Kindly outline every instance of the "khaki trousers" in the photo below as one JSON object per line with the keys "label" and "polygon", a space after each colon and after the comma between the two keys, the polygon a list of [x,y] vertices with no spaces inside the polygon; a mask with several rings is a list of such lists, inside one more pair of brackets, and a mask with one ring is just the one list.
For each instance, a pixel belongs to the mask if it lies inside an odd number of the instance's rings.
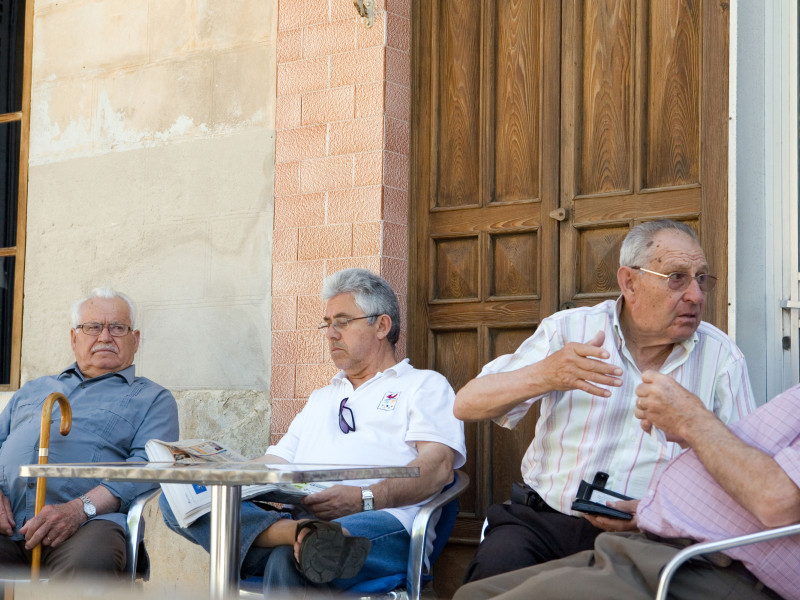
{"label": "khaki trousers", "polygon": [[[651,600],[655,595],[661,570],[682,548],[648,539],[641,534],[625,533],[615,534],[603,533],[596,540],[594,550],[586,551],[565,558],[476,581],[460,588],[452,600],[482,600],[490,598],[501,600],[604,600]],[[781,598],[764,586],[738,562],[734,561],[730,567],[716,567],[705,561],[695,560],[687,563],[673,576],[670,588],[670,598],[689,599],[773,600]]]}

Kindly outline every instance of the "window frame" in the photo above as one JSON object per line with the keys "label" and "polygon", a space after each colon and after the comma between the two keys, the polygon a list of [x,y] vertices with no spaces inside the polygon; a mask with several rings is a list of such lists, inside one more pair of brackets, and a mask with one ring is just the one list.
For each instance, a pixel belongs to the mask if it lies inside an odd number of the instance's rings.
{"label": "window frame", "polygon": [[14,257],[15,267],[11,343],[11,360],[8,384],[0,384],[0,391],[9,391],[18,389],[20,381],[24,276],[26,236],[30,126],[31,89],[34,0],[20,0],[24,3],[25,24],[24,22],[22,103],[20,112],[0,113],[0,123],[17,122],[21,123],[19,163],[19,180],[17,202],[17,222],[15,246],[0,248],[0,257]]}

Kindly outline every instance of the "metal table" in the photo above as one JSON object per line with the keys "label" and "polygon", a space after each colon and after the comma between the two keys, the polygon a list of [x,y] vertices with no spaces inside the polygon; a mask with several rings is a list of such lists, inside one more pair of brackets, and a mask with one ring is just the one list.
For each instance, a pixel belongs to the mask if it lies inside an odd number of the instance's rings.
{"label": "metal table", "polygon": [[377,479],[419,476],[419,467],[302,464],[228,463],[193,462],[189,463],[123,462],[119,463],[70,463],[20,466],[20,474],[24,477],[73,478],[104,479],[114,481],[143,481],[163,483],[198,483],[210,487],[211,496],[210,599],[219,600],[238,593],[241,529],[241,485],[279,483],[297,483],[362,479]]}

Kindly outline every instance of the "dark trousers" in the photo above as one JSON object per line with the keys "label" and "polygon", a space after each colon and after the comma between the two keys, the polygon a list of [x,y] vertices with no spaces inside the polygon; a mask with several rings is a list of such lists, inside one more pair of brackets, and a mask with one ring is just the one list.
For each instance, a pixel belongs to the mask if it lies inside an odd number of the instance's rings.
{"label": "dark trousers", "polygon": [[538,510],[526,505],[513,503],[491,505],[487,513],[488,523],[484,539],[467,569],[464,582],[469,582],[565,557],[581,551],[592,549],[595,539],[602,531],[589,523],[586,519],[563,514],[552,509]]}
{"label": "dark trousers", "polygon": [[[120,574],[125,570],[127,554],[125,532],[119,525],[107,520],[99,519],[88,522],[78,529],[74,535],[56,547],[42,545],[41,576],[63,581],[75,579],[90,573],[96,575],[115,576]],[[24,540],[14,541],[6,536],[0,535],[0,577],[10,579],[30,577],[31,550],[25,550]]]}

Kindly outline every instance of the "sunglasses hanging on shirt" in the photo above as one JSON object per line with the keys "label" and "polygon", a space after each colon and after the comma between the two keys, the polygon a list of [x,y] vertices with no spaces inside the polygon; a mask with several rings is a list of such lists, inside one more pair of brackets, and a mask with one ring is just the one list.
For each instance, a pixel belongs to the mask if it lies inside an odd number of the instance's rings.
{"label": "sunglasses hanging on shirt", "polygon": [[353,411],[345,405],[349,398],[345,397],[340,403],[338,415],[340,430],[345,434],[356,430]]}

